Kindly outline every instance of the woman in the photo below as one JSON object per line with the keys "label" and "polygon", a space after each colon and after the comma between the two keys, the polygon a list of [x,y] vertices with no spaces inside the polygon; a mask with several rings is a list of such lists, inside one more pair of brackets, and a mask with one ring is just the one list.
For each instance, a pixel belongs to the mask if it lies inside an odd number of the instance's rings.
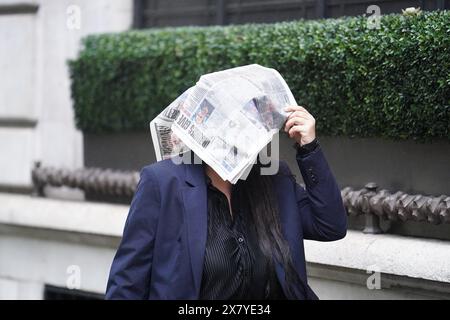
{"label": "woman", "polygon": [[290,114],[283,128],[296,143],[297,149],[296,158],[307,190],[298,185],[286,165],[281,162],[278,174],[270,176],[260,175],[259,164],[254,166],[246,180],[241,180],[234,185],[222,180],[208,165],[196,164],[175,164],[168,159],[145,167],[141,172],[141,178],[130,208],[122,240],[113,262],[108,282],[106,299],[318,299],[307,283],[303,245],[303,239],[326,241],[338,240],[345,236],[347,225],[346,215],[338,187],[315,137],[315,118],[301,106],[292,106],[285,109]]}

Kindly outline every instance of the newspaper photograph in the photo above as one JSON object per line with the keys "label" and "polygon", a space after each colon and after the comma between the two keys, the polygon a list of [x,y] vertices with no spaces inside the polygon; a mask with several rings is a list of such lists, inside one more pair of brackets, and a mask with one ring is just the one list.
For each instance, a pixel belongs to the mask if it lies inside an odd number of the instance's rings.
{"label": "newspaper photograph", "polygon": [[259,152],[271,141],[273,137],[282,127],[288,115],[283,109],[288,105],[295,105],[296,101],[286,83],[279,73],[274,69],[252,64],[203,75],[195,85],[187,90],[150,122],[150,128],[157,161],[174,158],[191,151],[218,173],[221,178],[234,184],[245,175],[255,162]]}

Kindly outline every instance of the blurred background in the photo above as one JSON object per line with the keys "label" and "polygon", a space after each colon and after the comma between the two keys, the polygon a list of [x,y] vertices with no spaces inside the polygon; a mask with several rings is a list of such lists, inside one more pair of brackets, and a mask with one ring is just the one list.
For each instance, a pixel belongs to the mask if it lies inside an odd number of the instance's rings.
{"label": "blurred background", "polygon": [[[349,218],[350,229],[345,239],[329,243],[306,241],[305,246],[310,285],[321,299],[450,299],[450,28],[450,0],[444,0],[90,0],[0,0],[0,299],[103,299],[110,265],[121,236],[130,201],[143,166],[155,161],[148,125],[150,120],[205,73],[245,64],[256,63],[277,69],[286,80],[299,104],[306,106],[316,118],[319,140],[340,186]],[[287,161],[301,183],[290,140],[280,133],[280,157]]]}

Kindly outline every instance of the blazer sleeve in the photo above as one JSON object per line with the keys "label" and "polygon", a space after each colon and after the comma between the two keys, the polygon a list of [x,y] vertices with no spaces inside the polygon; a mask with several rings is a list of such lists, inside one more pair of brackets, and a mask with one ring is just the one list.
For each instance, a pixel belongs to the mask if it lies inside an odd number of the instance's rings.
{"label": "blazer sleeve", "polygon": [[149,299],[150,278],[152,266],[153,251],[160,207],[160,195],[154,172],[149,166],[141,170],[139,182],[129,210],[124,229],[122,239],[111,266],[106,292],[105,299]]}
{"label": "blazer sleeve", "polygon": [[304,188],[294,181],[297,205],[303,228],[303,235],[304,239],[323,241],[331,241],[341,239],[345,237],[347,229],[347,216],[341,196],[340,190],[321,149],[320,146],[313,151],[305,156],[297,154],[296,159],[306,187]]}

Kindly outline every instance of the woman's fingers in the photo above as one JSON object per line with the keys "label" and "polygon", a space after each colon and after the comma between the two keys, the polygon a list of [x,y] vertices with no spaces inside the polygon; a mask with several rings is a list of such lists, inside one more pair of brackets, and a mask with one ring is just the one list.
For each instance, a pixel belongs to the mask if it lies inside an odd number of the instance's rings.
{"label": "woman's fingers", "polygon": [[287,106],[284,110],[288,115],[287,120],[285,126],[285,131],[287,131],[290,137],[294,139],[298,143],[302,145],[310,142],[315,139],[315,119],[305,108],[301,106]]}
{"label": "woman's fingers", "polygon": [[289,136],[292,138],[295,134],[296,133],[302,134],[306,132],[307,128],[303,125],[295,125],[291,127],[288,132]]}
{"label": "woman's fingers", "polygon": [[305,108],[301,106],[291,105],[292,106],[288,106],[284,108],[285,113],[286,112],[297,111],[302,111],[307,113],[308,115],[309,113]]}
{"label": "woman's fingers", "polygon": [[303,110],[307,110],[304,107],[296,105],[289,105],[285,107],[285,111],[289,112],[287,111]]}
{"label": "woman's fingers", "polygon": [[304,124],[308,119],[305,117],[295,117],[288,119],[285,125],[285,131],[288,131],[293,125],[297,125]]}
{"label": "woman's fingers", "polygon": [[298,110],[293,112],[288,116],[288,120],[290,118],[297,117],[301,117],[307,119],[311,118],[311,116],[310,114],[306,112],[301,110]]}
{"label": "woman's fingers", "polygon": [[312,117],[306,110],[306,109],[300,106],[289,106],[285,108],[286,113],[287,112],[291,112],[288,117],[284,128],[285,132],[289,131],[290,128],[294,125],[303,124],[307,121],[309,121]]}

